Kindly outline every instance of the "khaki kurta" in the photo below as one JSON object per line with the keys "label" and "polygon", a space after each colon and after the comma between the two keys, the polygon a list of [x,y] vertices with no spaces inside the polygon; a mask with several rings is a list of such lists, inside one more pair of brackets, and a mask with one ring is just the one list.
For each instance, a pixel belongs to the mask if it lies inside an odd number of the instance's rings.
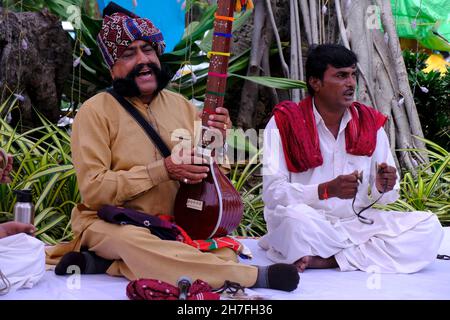
{"label": "khaki kurta", "polygon": [[[83,203],[74,208],[72,214],[72,227],[75,238],[71,243],[58,246],[48,251],[47,263],[56,263],[61,255],[70,250],[78,250],[82,245],[104,258],[116,260],[107,271],[110,275],[124,275],[130,280],[138,278],[154,278],[175,284],[180,276],[187,275],[194,279],[199,278],[208,282],[214,287],[220,287],[225,280],[235,281],[249,287],[256,282],[257,268],[236,263],[236,255],[229,249],[218,250],[215,254],[203,253],[192,247],[175,241],[164,241],[150,234],[147,229],[130,226],[120,226],[107,223],[99,219],[96,210],[107,204],[126,207],[152,214],[172,214],[175,197],[179,186],[178,182],[170,179],[164,165],[162,156],[141,127],[109,93],[100,93],[85,102],[79,111],[73,123],[71,144],[73,161]],[[150,105],[146,105],[136,98],[129,100],[151,124],[170,148],[182,142],[191,141],[193,146],[194,123],[198,118],[196,108],[180,95],[163,89],[154,99]]]}

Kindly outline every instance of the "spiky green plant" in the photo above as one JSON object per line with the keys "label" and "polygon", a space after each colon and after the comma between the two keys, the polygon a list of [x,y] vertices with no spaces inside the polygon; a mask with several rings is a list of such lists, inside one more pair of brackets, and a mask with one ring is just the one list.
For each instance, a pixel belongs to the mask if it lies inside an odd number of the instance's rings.
{"label": "spiky green plant", "polygon": [[234,235],[256,237],[264,235],[267,232],[266,225],[263,214],[264,208],[264,204],[262,200],[262,178],[254,173],[258,172],[261,168],[262,162],[257,162],[262,152],[261,148],[251,159],[241,164],[236,164],[232,171],[231,180],[236,190],[240,192],[244,206],[244,211],[242,220]]}
{"label": "spiky green plant", "polygon": [[450,152],[430,140],[417,137],[428,145],[428,150],[409,149],[406,151],[413,152],[427,152],[431,160],[429,164],[419,169],[416,176],[409,172],[405,173],[400,184],[400,199],[394,203],[383,207],[383,209],[401,211],[431,211],[435,213],[443,225],[450,225]]}
{"label": "spiky green plant", "polygon": [[[33,193],[33,201],[36,207],[35,222],[37,229],[36,236],[48,244],[54,244],[72,237],[70,226],[70,217],[71,211],[75,204],[81,201],[70,153],[70,137],[66,130],[56,126],[40,116],[42,123],[40,127],[21,133],[7,123],[5,119],[0,119],[0,145],[9,153],[13,155],[14,159],[13,170],[11,174],[12,183],[0,185],[0,196],[2,200],[0,204],[0,221],[11,220],[14,205],[16,201],[14,190],[31,188]],[[0,114],[8,103],[6,101],[0,108]]]}

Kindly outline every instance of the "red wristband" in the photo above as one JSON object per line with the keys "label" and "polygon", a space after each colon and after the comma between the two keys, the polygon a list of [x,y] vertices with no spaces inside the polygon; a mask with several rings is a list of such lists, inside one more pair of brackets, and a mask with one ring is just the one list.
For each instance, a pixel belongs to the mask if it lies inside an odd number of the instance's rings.
{"label": "red wristband", "polygon": [[328,191],[328,185],[327,181],[324,185],[324,190],[322,195],[323,199],[323,200],[327,200],[329,198]]}

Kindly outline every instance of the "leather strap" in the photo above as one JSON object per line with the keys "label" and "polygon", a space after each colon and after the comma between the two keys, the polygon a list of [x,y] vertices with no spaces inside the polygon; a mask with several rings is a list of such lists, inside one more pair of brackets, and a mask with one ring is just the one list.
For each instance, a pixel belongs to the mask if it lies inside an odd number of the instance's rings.
{"label": "leather strap", "polygon": [[111,87],[106,91],[113,96],[119,103],[138,123],[144,130],[150,139],[156,146],[159,150],[163,157],[165,158],[171,155],[171,151],[170,150],[159,135],[148,122],[130,102],[116,92]]}

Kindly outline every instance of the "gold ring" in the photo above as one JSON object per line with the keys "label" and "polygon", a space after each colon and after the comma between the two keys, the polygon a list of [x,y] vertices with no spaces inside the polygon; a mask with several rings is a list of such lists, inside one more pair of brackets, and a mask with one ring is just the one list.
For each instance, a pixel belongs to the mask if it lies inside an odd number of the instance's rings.
{"label": "gold ring", "polygon": [[227,130],[227,124],[224,124],[224,130]]}

